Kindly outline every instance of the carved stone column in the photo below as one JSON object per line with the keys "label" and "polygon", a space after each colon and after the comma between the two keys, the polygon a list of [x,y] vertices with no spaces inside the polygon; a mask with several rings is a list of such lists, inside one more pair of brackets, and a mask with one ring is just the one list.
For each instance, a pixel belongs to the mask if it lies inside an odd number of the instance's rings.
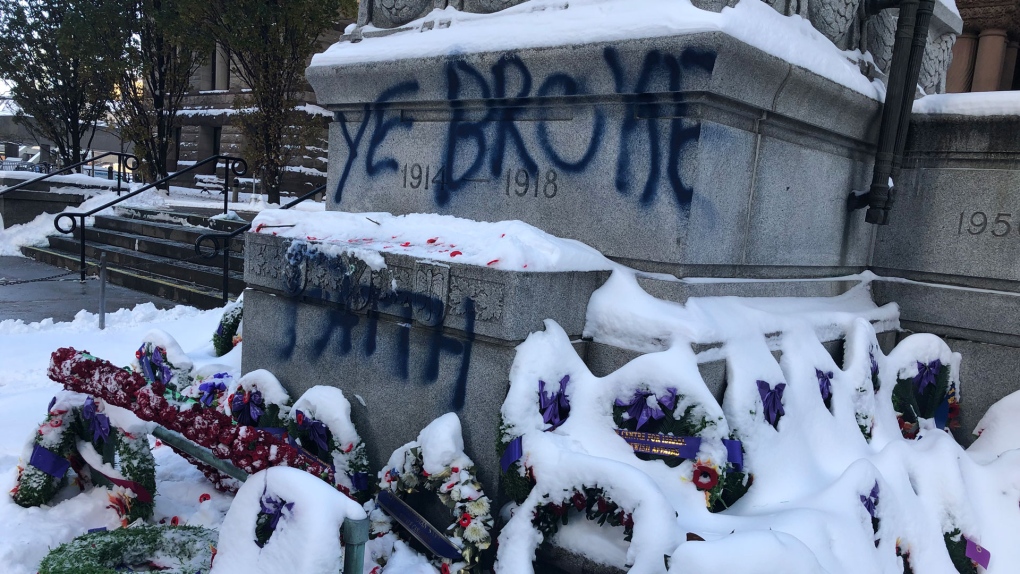
{"label": "carved stone column", "polygon": [[958,37],[953,49],[953,59],[947,75],[946,93],[962,93],[970,91],[974,72],[975,57],[978,43],[977,35],[972,32],[965,32]]}
{"label": "carved stone column", "polygon": [[1001,91],[1007,91],[1012,89],[1017,62],[1018,50],[1020,47],[1020,42],[1014,41],[1010,41],[1007,46],[1003,67],[1002,76],[999,89]]}
{"label": "carved stone column", "polygon": [[1000,85],[1007,44],[1007,33],[1005,29],[996,28],[982,30],[979,37],[977,53],[975,64],[973,81],[971,91],[976,92],[997,91]]}

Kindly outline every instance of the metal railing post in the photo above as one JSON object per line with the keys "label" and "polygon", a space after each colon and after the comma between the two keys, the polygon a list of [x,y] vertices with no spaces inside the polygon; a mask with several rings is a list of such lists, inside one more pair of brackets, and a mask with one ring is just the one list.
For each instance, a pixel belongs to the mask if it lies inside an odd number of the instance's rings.
{"label": "metal railing post", "polygon": [[85,216],[80,216],[81,223],[79,229],[80,266],[80,282],[84,283],[86,278],[86,266],[85,243],[85,239],[84,235],[85,229]]}
{"label": "metal railing post", "polygon": [[225,216],[228,212],[228,201],[229,187],[231,171],[231,167],[230,162],[225,162],[225,168],[224,181],[223,192],[224,202],[223,213]]}
{"label": "metal railing post", "polygon": [[104,251],[100,256],[100,270],[99,274],[100,278],[100,293],[99,316],[99,329],[104,331],[105,327],[106,303],[106,293],[107,271],[106,253]]}
{"label": "metal railing post", "polygon": [[359,574],[363,572],[365,545],[370,535],[370,520],[366,518],[357,520],[345,517],[341,530],[341,536],[344,546],[344,561],[343,572],[347,574]]}
{"label": "metal railing post", "polygon": [[230,240],[226,240],[223,252],[223,271],[222,294],[222,300],[224,305],[227,305],[229,294],[229,262]]}

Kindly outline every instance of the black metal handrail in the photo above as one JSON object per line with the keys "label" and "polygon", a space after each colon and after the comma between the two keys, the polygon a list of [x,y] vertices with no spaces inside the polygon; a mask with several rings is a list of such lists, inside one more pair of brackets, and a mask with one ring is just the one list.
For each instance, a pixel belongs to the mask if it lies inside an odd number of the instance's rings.
{"label": "black metal handrail", "polygon": [[0,195],[20,189],[30,185],[50,178],[72,169],[91,163],[108,156],[117,156],[118,160],[117,181],[117,192],[119,197],[122,190],[121,186],[122,182],[121,174],[124,168],[132,172],[138,168],[138,159],[135,155],[121,152],[105,152],[88,160],[87,160],[68,166],[56,171],[50,171],[48,174],[29,180],[23,182],[0,191]]}
{"label": "black metal handrail", "polygon": [[[212,259],[222,252],[223,258],[223,285],[222,296],[225,304],[228,300],[229,266],[229,241],[250,229],[253,224],[249,223],[229,233],[209,233],[201,235],[195,240],[195,253],[207,259]],[[326,185],[322,185],[279,208],[288,209],[326,190]],[[201,243],[211,241],[211,252],[203,253]]]}
{"label": "black metal handrail", "polygon": [[[74,212],[67,212],[57,215],[54,221],[54,227],[62,234],[73,234],[78,225],[76,218],[80,218],[82,231],[79,235],[80,253],[80,279],[84,282],[86,274],[85,251],[85,219],[105,209],[122,202],[143,192],[168,182],[173,179],[209,163],[223,160],[225,164],[224,193],[224,214],[227,214],[227,194],[229,190],[230,175],[243,176],[247,171],[247,164],[244,159],[225,155],[214,155],[150,184],[144,186],[84,213]],[[66,229],[61,226],[59,221],[64,218],[68,218],[71,222],[70,227]]]}

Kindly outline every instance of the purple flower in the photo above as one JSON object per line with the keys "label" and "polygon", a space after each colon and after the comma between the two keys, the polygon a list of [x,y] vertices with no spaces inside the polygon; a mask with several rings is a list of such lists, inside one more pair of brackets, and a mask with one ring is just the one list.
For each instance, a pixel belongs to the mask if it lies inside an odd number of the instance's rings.
{"label": "purple flower", "polygon": [[648,401],[649,397],[656,397],[650,391],[642,390],[636,390],[630,402],[625,402],[619,399],[614,402],[617,407],[627,407],[628,420],[637,420],[635,430],[640,430],[650,419],[660,420],[665,416],[661,406],[670,410],[675,409],[677,392],[675,388],[669,388],[666,395],[653,401]]}
{"label": "purple flower", "polygon": [[231,403],[231,410],[239,425],[246,426],[256,426],[264,411],[265,406],[263,401],[262,394],[257,390],[250,392],[238,392],[233,395]]}
{"label": "purple flower", "polygon": [[97,443],[104,442],[108,439],[110,431],[110,425],[108,416],[97,412],[97,408],[93,397],[88,397],[83,405],[82,412],[84,419],[89,422],[89,428],[92,434],[93,442]]}
{"label": "purple flower", "polygon": [[218,394],[226,391],[226,386],[224,383],[210,382],[200,384],[199,390],[203,393],[200,397],[200,402],[206,407],[210,407]]}
{"label": "purple flower", "polygon": [[328,438],[326,425],[322,422],[306,415],[301,410],[295,411],[299,430],[307,432],[310,437],[318,446],[323,453],[328,452]]}
{"label": "purple flower", "polygon": [[916,390],[919,395],[924,393],[925,389],[930,385],[934,385],[941,369],[942,365],[940,360],[937,359],[927,364],[917,362],[918,373],[913,380]]}
{"label": "purple flower", "polygon": [[545,392],[545,381],[539,380],[539,401],[544,423],[552,425],[548,430],[553,430],[562,424],[569,415],[570,408],[569,401],[565,393],[565,390],[570,377],[566,375],[559,382],[559,390],[547,396]]}
{"label": "purple flower", "polygon": [[876,518],[876,509],[879,502],[879,484],[876,482],[869,496],[861,495],[860,496],[861,501],[869,513],[872,518]]}
{"label": "purple flower", "polygon": [[832,371],[824,372],[816,368],[816,376],[818,380],[819,388],[821,394],[824,401],[828,401],[832,398],[831,381],[834,375]]}
{"label": "purple flower", "polygon": [[786,384],[782,383],[777,384],[774,389],[770,389],[770,385],[766,382],[758,379],[756,382],[765,412],[765,420],[775,428],[777,428],[778,421],[785,413],[782,403],[782,397]]}

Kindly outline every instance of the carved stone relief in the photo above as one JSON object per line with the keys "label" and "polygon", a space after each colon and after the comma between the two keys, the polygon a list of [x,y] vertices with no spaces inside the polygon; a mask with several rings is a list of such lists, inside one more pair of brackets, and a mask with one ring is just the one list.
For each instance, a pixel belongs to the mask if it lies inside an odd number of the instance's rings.
{"label": "carved stone relief", "polygon": [[434,0],[372,0],[371,24],[381,28],[394,28],[406,24],[431,12],[435,6]]}

